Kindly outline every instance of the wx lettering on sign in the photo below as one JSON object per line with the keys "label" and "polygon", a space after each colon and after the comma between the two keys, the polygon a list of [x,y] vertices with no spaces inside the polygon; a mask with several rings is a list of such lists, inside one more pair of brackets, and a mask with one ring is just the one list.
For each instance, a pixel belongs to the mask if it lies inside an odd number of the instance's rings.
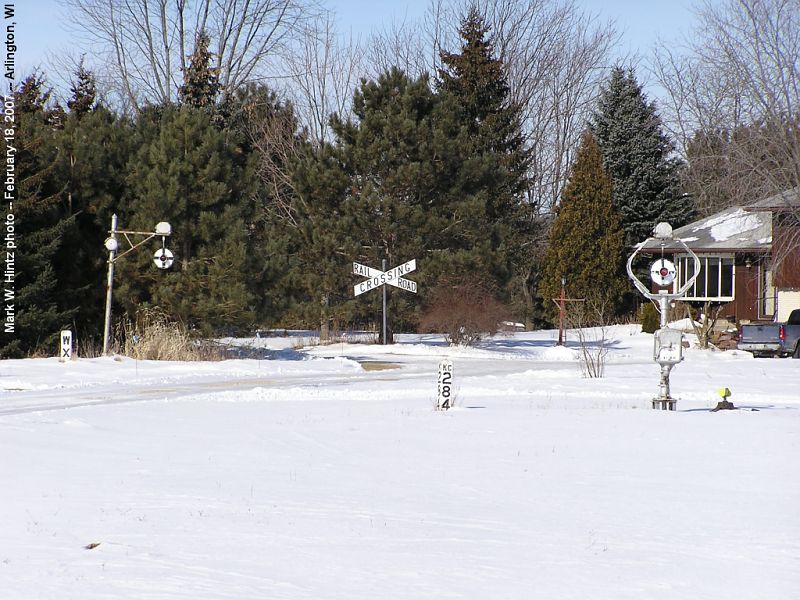
{"label": "wx lettering on sign", "polygon": [[413,259],[407,262],[386,271],[378,270],[356,262],[353,263],[353,274],[369,278],[354,286],[354,296],[359,295],[387,284],[413,293],[417,293],[417,283],[402,276],[416,270],[416,260]]}
{"label": "wx lettering on sign", "polygon": [[65,362],[72,359],[72,355],[73,337],[71,330],[64,330],[60,332],[61,340],[61,351],[59,357],[59,362]]}

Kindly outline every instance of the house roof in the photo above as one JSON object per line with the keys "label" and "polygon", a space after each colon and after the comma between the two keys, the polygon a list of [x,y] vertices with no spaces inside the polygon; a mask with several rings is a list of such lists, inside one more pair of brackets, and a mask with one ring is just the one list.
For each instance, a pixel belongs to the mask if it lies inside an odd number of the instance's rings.
{"label": "house roof", "polygon": [[[674,230],[673,237],[681,240],[694,251],[713,252],[765,252],[770,250],[772,242],[772,213],[765,210],[753,210],[749,207],[733,207]],[[660,251],[662,246],[659,240],[652,238],[641,248],[644,252]],[[664,246],[665,251],[679,251],[683,248],[677,241],[669,241]]]}
{"label": "house roof", "polygon": [[795,188],[779,193],[744,207],[748,211],[759,211],[768,210],[774,212],[793,211],[800,210],[800,187]]}

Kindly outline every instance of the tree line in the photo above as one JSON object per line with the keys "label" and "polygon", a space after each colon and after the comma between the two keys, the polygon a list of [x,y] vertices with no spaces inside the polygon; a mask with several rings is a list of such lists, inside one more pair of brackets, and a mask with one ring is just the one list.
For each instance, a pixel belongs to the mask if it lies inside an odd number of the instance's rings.
{"label": "tree line", "polygon": [[[678,227],[708,209],[697,202],[699,158],[679,152],[631,67],[615,66],[599,81],[589,81],[589,64],[572,64],[581,74],[570,78],[553,51],[532,56],[530,35],[547,23],[584,33],[588,24],[577,14],[546,3],[546,15],[522,1],[468,3],[458,15],[457,36],[434,35],[435,60],[426,62],[417,44],[389,44],[404,39],[401,27],[372,49],[387,67],[354,85],[347,103],[321,83],[344,68],[322,36],[299,38],[331,61],[318,68],[304,98],[251,80],[251,71],[234,68],[240,58],[266,55],[275,48],[263,44],[251,49],[224,46],[212,26],[194,31],[194,45],[177,72],[155,69],[159,81],[139,82],[136,69],[116,79],[129,94],[126,102],[110,101],[100,76],[80,62],[64,106],[57,102],[40,72],[30,75],[16,90],[19,154],[17,331],[0,342],[2,357],[23,356],[50,346],[59,329],[72,328],[80,341],[100,335],[106,263],[102,243],[115,212],[123,229],[146,231],[162,220],[172,223],[175,264],[169,272],[154,269],[146,248],[117,262],[114,315],[131,319],[144,307],[156,307],[201,336],[248,332],[257,327],[366,327],[378,315],[379,296],[352,298],[352,261],[379,267],[383,258],[392,266],[416,257],[419,295],[397,292],[390,296],[393,329],[414,330],[442,305],[456,306],[466,289],[477,290],[503,306],[504,314],[531,327],[554,322],[556,296],[564,279],[572,295],[586,298],[609,319],[631,312],[634,302],[623,264],[631,245],[646,238],[655,223],[665,220]],[[320,17],[305,17],[301,6],[293,3],[293,22],[272,22],[270,34],[312,27]],[[603,55],[607,41],[602,35],[578,49]],[[528,80],[550,78],[548,88]],[[265,24],[275,13],[257,12]],[[714,132],[698,128],[695,139]],[[510,28],[509,14],[520,27]]]}

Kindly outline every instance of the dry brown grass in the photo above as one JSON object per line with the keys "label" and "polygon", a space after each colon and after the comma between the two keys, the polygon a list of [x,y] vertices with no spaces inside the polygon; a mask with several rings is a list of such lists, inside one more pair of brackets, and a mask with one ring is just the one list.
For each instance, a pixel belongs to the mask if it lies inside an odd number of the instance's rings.
{"label": "dry brown grass", "polygon": [[139,360],[196,361],[221,360],[224,356],[222,350],[214,345],[194,338],[184,325],[169,318],[164,312],[157,308],[139,309],[134,321],[126,320],[122,328],[121,343],[117,342],[122,354]]}

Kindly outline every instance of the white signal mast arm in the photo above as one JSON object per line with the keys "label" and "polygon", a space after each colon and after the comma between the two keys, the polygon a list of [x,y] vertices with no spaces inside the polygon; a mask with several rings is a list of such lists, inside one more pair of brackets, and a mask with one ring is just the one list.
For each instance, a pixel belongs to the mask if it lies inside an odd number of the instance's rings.
{"label": "white signal mast arm", "polygon": [[[635,258],[641,250],[653,237],[637,244],[634,251],[628,259],[626,265],[626,269],[629,277],[639,291],[645,296],[650,299],[654,299],[665,296],[672,298],[682,297],[694,284],[700,272],[700,261],[696,254],[688,247],[684,241],[679,238],[675,239],[692,258],[693,262],[694,271],[691,277],[687,278],[686,282],[680,289],[673,293],[652,293],[647,286],[633,273],[632,264]],[[666,241],[664,238],[659,238],[663,248]]]}

